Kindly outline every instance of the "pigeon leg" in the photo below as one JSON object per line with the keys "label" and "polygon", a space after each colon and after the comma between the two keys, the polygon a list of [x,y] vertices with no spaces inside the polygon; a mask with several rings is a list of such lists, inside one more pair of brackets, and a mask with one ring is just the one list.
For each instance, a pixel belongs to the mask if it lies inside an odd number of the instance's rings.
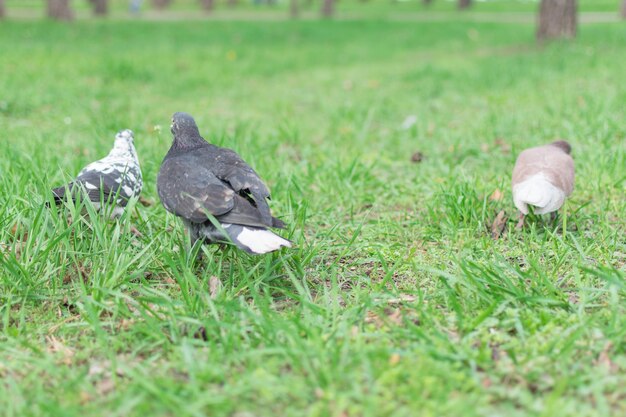
{"label": "pigeon leg", "polygon": [[558,212],[555,211],[550,213],[550,219],[553,224],[557,221],[558,217]]}
{"label": "pigeon leg", "polygon": [[524,214],[520,212],[519,216],[519,220],[517,224],[516,223],[516,228],[517,230],[521,230],[523,228],[525,219],[525,215]]}

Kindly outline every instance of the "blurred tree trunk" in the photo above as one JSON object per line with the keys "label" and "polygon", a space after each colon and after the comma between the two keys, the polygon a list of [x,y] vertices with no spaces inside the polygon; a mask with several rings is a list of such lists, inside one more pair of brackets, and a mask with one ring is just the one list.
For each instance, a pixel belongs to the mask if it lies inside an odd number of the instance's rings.
{"label": "blurred tree trunk", "polygon": [[6,16],[5,5],[5,0],[0,0],[0,19],[4,18]]}
{"label": "blurred tree trunk", "polygon": [[299,13],[299,7],[298,0],[290,0],[290,15],[293,19],[294,18],[298,17]]}
{"label": "blurred tree trunk", "polygon": [[626,19],[626,0],[623,0],[622,5],[621,11],[621,15],[623,19]]}
{"label": "blurred tree trunk", "polygon": [[73,19],[73,14],[70,8],[70,0],[47,0],[47,17],[57,20],[64,20],[69,21]]}
{"label": "blurred tree trunk", "polygon": [[458,8],[463,10],[469,8],[471,5],[471,0],[459,0],[458,3]]}
{"label": "blurred tree trunk", "polygon": [[94,8],[94,14],[96,15],[103,16],[108,14],[108,0],[94,0],[92,1]]}
{"label": "blurred tree trunk", "polygon": [[204,10],[209,13],[213,11],[214,7],[214,0],[201,0],[201,5]]}
{"label": "blurred tree trunk", "polygon": [[422,0],[423,5],[427,6],[431,4],[432,2],[432,0]]}
{"label": "blurred tree trunk", "polygon": [[238,0],[228,0],[228,6],[232,7],[236,7],[238,4]]}
{"label": "blurred tree trunk", "polygon": [[169,5],[171,2],[171,0],[152,0],[152,2],[153,6],[157,9],[162,10],[169,6]]}
{"label": "blurred tree trunk", "polygon": [[541,0],[539,15],[539,19],[537,31],[537,39],[540,40],[563,37],[568,38],[575,38],[577,29],[577,0]]}
{"label": "blurred tree trunk", "polygon": [[321,12],[322,16],[327,17],[331,17],[334,13],[334,0],[323,0],[323,2]]}

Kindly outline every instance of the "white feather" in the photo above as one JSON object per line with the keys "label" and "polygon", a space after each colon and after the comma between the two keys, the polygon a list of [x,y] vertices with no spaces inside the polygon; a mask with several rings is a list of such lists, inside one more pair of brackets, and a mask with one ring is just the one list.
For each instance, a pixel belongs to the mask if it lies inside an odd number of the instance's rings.
{"label": "white feather", "polygon": [[[240,242],[249,248],[255,253],[262,254],[274,251],[283,247],[291,247],[291,242],[279,236],[268,230],[258,229],[251,229],[244,227],[241,233],[235,238]],[[225,224],[224,227],[228,227]]]}
{"label": "white feather", "polygon": [[548,180],[544,174],[540,172],[518,184],[513,188],[513,197],[516,207],[524,214],[529,214],[528,204],[537,208],[533,211],[537,214],[543,214],[557,211],[563,204],[566,197],[565,192],[554,185]]}

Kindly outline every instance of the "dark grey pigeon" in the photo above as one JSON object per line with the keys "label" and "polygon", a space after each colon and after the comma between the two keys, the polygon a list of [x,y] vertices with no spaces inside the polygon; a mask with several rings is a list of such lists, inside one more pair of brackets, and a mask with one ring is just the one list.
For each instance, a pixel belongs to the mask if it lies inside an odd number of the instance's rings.
{"label": "dark grey pigeon", "polygon": [[103,201],[114,206],[111,216],[118,216],[122,214],[129,199],[139,195],[142,189],[142,176],[133,141],[133,132],[127,129],[117,133],[113,148],[107,156],[84,167],[73,181],[68,184],[53,189],[55,204],[60,204],[65,198],[65,194],[69,190],[74,200],[81,193],[87,195],[97,211],[101,208],[99,204]]}
{"label": "dark grey pigeon", "polygon": [[[185,113],[174,113],[172,121],[173,142],[161,165],[157,180],[158,194],[166,210],[180,217],[188,230],[193,244],[199,240],[208,243],[227,242],[231,241],[240,248],[252,254],[262,254],[277,250],[283,247],[291,247],[291,242],[271,232],[268,228],[284,228],[284,223],[271,215],[267,200],[270,196],[269,190],[252,168],[248,165],[232,150],[218,147],[209,143],[200,136],[198,128],[192,116]],[[219,228],[211,221],[210,215],[220,224]]]}

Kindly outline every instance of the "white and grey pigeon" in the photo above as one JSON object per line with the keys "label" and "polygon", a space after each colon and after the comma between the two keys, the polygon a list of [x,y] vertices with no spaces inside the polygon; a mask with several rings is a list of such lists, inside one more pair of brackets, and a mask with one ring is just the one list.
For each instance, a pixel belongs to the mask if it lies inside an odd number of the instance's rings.
{"label": "white and grey pigeon", "polygon": [[117,133],[115,139],[113,148],[106,157],[91,163],[82,169],[74,180],[68,184],[53,189],[54,199],[57,205],[64,201],[66,193],[69,189],[74,201],[80,193],[85,193],[95,208],[99,210],[102,202],[114,206],[111,215],[115,217],[122,214],[129,199],[139,195],[143,186],[141,170],[133,142],[134,135],[131,130],[126,129]]}
{"label": "white and grey pigeon", "polygon": [[[173,115],[171,131],[173,135],[173,142],[161,165],[157,180],[157,190],[162,203],[168,211],[180,217],[189,232],[192,244],[199,240],[205,243],[223,243],[232,242],[239,248],[251,254],[262,254],[274,251],[284,247],[291,247],[291,242],[272,232],[267,228],[284,228],[285,224],[280,220],[272,216],[267,201],[270,197],[269,190],[256,173],[235,151],[210,144],[201,136],[192,115],[180,112]],[[218,228],[212,220],[219,222]]]}
{"label": "white and grey pigeon", "polygon": [[512,176],[512,188],[514,203],[521,213],[519,227],[523,222],[524,216],[529,213],[529,206],[533,206],[534,214],[543,214],[555,212],[563,205],[566,198],[572,193],[574,186],[575,173],[574,162],[571,156],[571,147],[568,142],[560,140],[546,145],[530,148],[521,152],[517,159]]}

